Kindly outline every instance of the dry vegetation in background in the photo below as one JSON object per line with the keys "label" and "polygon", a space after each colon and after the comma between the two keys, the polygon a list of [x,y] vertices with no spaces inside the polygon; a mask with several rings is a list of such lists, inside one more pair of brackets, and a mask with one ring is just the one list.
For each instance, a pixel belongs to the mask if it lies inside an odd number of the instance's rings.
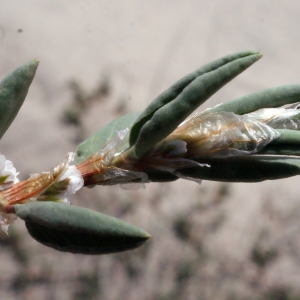
{"label": "dry vegetation in background", "polygon": [[[18,117],[1,142],[1,152],[14,162],[23,180],[28,174],[50,169],[69,151],[74,150],[78,142],[118,116],[136,108],[143,109],[153,97],[179,78],[204,63],[226,54],[246,49],[260,50],[266,55],[261,63],[231,84],[209,102],[210,106],[257,90],[289,83],[299,83],[299,20],[300,3],[295,0],[285,3],[279,0],[270,3],[257,0],[239,1],[148,1],[146,5],[140,1],[131,0],[123,7],[116,1],[34,1],[4,3],[0,12],[0,30],[1,72],[3,76],[19,65],[36,56],[42,60],[39,72]],[[0,299],[33,300],[79,299],[130,300],[227,300],[300,300],[300,207],[298,187],[299,177],[284,180],[252,184],[229,184],[205,182],[200,185],[182,180],[174,183],[148,184],[146,190],[124,191],[117,187],[98,187],[81,191],[72,200],[73,204],[85,206],[125,220],[144,229],[152,235],[152,239],[144,246],[136,250],[114,255],[88,256],[61,253],[40,245],[30,238],[21,220],[10,227],[10,238],[0,232]],[[98,85],[94,84],[100,69],[104,70]],[[69,85],[67,81],[74,76],[75,80]]]}

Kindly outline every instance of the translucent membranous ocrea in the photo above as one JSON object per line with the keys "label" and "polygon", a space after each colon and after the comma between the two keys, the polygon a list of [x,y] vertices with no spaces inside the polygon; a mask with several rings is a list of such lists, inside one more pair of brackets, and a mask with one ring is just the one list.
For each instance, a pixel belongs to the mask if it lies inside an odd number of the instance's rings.
{"label": "translucent membranous ocrea", "polygon": [[207,157],[223,157],[252,154],[257,152],[263,148],[269,143],[280,136],[278,132],[270,126],[248,115],[237,115],[231,112],[204,112],[195,115],[180,125],[171,135],[166,138],[164,142],[167,143],[177,140],[186,142],[186,152],[182,155],[188,159]]}
{"label": "translucent membranous ocrea", "polygon": [[[144,188],[144,183],[148,182],[148,176],[143,172],[139,172],[134,170],[124,169],[112,164],[115,157],[122,156],[122,153],[118,152],[121,145],[127,141],[129,129],[127,128],[121,131],[117,131],[115,136],[104,147],[94,154],[89,157],[76,167],[81,173],[84,180],[85,185],[92,185],[96,184],[103,185],[113,185],[120,184],[122,188],[127,189],[131,189]],[[122,164],[122,159],[118,162]]]}
{"label": "translucent membranous ocrea", "polygon": [[14,184],[11,188],[0,191],[0,202],[2,207],[2,211],[0,217],[0,224],[3,230],[7,232],[8,225],[16,218],[13,214],[6,214],[5,208],[17,204],[22,204],[34,201],[56,201],[69,203],[68,194],[73,194],[83,186],[83,179],[79,171],[72,163],[76,153],[69,153],[65,159],[58,165],[47,172],[43,172],[39,174],[34,174],[27,180]]}
{"label": "translucent membranous ocrea", "polygon": [[[206,163],[199,163],[199,159],[207,157],[221,157],[225,158],[229,156],[240,155],[247,155],[255,153],[262,149],[269,143],[280,136],[276,130],[264,123],[254,118],[247,115],[240,116],[230,112],[216,112],[214,113],[204,112],[195,115],[184,122],[172,133],[163,140],[157,144],[139,159],[135,159],[126,156],[127,152],[117,152],[121,144],[126,142],[128,137],[128,128],[122,131],[118,131],[112,140],[105,145],[101,150],[89,157],[79,165],[77,167],[80,171],[84,179],[85,185],[91,185],[95,184],[108,185],[121,184],[122,187],[128,188],[128,184],[134,184],[133,187],[139,187],[139,184],[148,182],[147,174],[144,171],[148,169],[158,169],[170,172],[181,178],[195,180],[184,176],[179,172],[181,168],[192,166],[209,167]],[[202,181],[197,179],[198,182]]]}
{"label": "translucent membranous ocrea", "polygon": [[300,112],[297,108],[297,106],[294,108],[286,108],[282,107],[278,108],[268,108],[260,109],[254,112],[248,114],[248,116],[265,123],[273,128],[280,129],[284,129],[299,130],[300,128]]}

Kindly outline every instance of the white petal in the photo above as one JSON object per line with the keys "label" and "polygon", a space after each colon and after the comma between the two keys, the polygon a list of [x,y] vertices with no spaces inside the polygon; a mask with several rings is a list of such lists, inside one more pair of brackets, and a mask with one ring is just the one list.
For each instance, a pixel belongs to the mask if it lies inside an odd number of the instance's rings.
{"label": "white petal", "polygon": [[74,194],[84,185],[84,181],[80,172],[76,167],[77,166],[72,165],[67,167],[58,181],[61,181],[68,178],[70,179],[67,191],[67,193],[71,193]]}
{"label": "white petal", "polygon": [[13,181],[13,185],[14,184],[20,181],[19,180],[17,177],[19,173],[18,171],[17,173],[15,166],[14,168],[12,161],[8,160],[5,161],[5,162],[5,170],[3,171],[3,175],[9,175],[9,177],[7,181]]}
{"label": "white petal", "polygon": [[5,163],[6,159],[4,155],[0,154],[0,173],[1,175],[4,170],[5,168]]}
{"label": "white petal", "polygon": [[17,177],[19,173],[13,165],[12,161],[8,160],[6,160],[5,156],[0,154],[0,177],[7,177],[5,181],[0,185],[0,191],[3,190],[7,189],[11,187],[16,183],[20,181],[19,180]]}

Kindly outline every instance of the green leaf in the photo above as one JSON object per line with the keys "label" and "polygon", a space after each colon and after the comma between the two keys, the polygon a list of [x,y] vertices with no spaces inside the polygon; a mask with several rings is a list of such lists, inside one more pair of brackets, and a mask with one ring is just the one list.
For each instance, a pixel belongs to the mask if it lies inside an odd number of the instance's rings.
{"label": "green leaf", "polygon": [[273,108],[283,106],[283,105],[295,103],[300,101],[300,87],[299,83],[294,85],[289,85],[272,88],[253,93],[239,98],[216,106],[206,111],[211,112],[217,112],[221,111],[232,112],[241,115],[255,111],[262,108]]}
{"label": "green leaf", "polygon": [[276,155],[250,155],[248,156],[239,156],[223,158],[218,158],[201,160],[201,163],[206,163],[210,165],[210,167],[194,167],[184,168],[177,171],[186,176],[199,179],[228,182],[258,182],[266,180],[272,180],[286,178],[300,174],[300,161],[299,157]]}
{"label": "green leaf", "polygon": [[259,154],[270,155],[285,155],[296,156],[300,156],[300,149],[299,145],[291,144],[269,144],[259,152]]}
{"label": "green leaf", "polygon": [[168,182],[175,181],[179,178],[177,176],[169,172],[164,170],[154,169],[150,169],[142,171],[147,174],[150,182]]}
{"label": "green leaf", "polygon": [[14,205],[17,216],[24,220],[28,231],[32,237],[42,244],[60,251],[66,252],[86,254],[106,254],[124,251],[136,248],[140,246],[150,238],[149,234],[139,228],[129,224],[123,221],[91,210],[84,208],[52,202],[33,202],[33,203]]}
{"label": "green leaf", "polygon": [[13,121],[22,105],[25,99],[39,63],[39,60],[32,60],[18,68],[2,80],[0,84],[0,139],[2,137]]}
{"label": "green leaf", "polygon": [[138,138],[139,133],[144,124],[149,120],[150,120],[154,113],[163,106],[175,99],[183,90],[187,86],[198,77],[204,74],[215,70],[237,59],[253,54],[253,52],[241,52],[239,53],[235,53],[216,60],[199,68],[198,69],[182,78],[161,94],[157,98],[153,100],[140,116],[132,127],[130,134],[130,146],[133,146],[136,142]]}
{"label": "green leaf", "polygon": [[274,144],[292,144],[299,145],[299,149],[300,147],[300,131],[287,129],[276,129],[280,134],[280,136],[272,141],[270,144],[276,145]]}
{"label": "green leaf", "polygon": [[[168,97],[161,96],[150,105],[133,126],[131,131],[130,142],[131,145],[135,144],[134,154],[136,158],[140,158],[157,143],[168,135],[182,122],[200,105],[227,83],[259,59],[262,55],[258,53],[246,52],[230,56],[230,60],[225,58],[221,59],[218,63],[214,62],[212,67],[204,67],[207,72],[199,72],[200,76],[188,83],[183,79],[183,91],[174,89],[177,92],[168,92],[177,97],[175,99],[170,96]],[[181,83],[177,83],[179,87]]]}
{"label": "green leaf", "polygon": [[[81,163],[81,162],[98,151],[104,146],[116,135],[118,131],[128,128],[130,129],[132,125],[137,118],[140,114],[140,112],[132,112],[134,113],[129,113],[113,121],[107,125],[102,128],[97,132],[93,135],[80,144],[77,148],[77,164]],[[129,145],[128,143],[124,143],[119,151],[126,149]]]}
{"label": "green leaf", "polygon": [[300,131],[295,130],[281,129],[275,129],[281,134],[281,136],[274,140],[260,151],[259,153],[261,154],[282,155],[289,155],[300,156]]}

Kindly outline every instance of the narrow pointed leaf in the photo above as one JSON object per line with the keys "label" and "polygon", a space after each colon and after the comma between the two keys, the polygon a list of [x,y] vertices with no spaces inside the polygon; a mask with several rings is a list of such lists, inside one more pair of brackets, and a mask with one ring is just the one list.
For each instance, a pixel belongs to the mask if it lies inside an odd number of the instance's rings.
{"label": "narrow pointed leaf", "polygon": [[183,89],[181,93],[174,99],[156,110],[144,124],[139,131],[134,150],[134,154],[136,158],[140,158],[157,143],[167,136],[199,106],[223,86],[251,65],[261,57],[261,54],[248,52],[248,55],[238,58],[211,71],[199,76]]}
{"label": "narrow pointed leaf", "polygon": [[28,231],[32,237],[42,244],[55,249],[59,251],[86,254],[105,254],[124,251],[136,248],[140,246],[150,238],[149,234],[139,228],[129,224],[123,221],[91,210],[84,208],[52,202],[34,202],[29,204],[15,205],[16,215],[24,220]]}
{"label": "narrow pointed leaf", "polygon": [[289,155],[300,156],[300,131],[284,129],[277,129],[277,131],[281,134],[278,138],[274,140],[268,145],[259,152],[259,154],[281,155]]}
{"label": "narrow pointed leaf", "polygon": [[149,105],[139,117],[136,121],[131,130],[130,135],[130,146],[133,146],[136,142],[138,138],[140,130],[147,121],[150,120],[154,113],[159,109],[176,98],[188,85],[198,77],[207,73],[214,71],[223,66],[227,64],[240,58],[246,57],[255,53],[247,51],[249,52],[241,52],[229,55],[216,60],[199,68],[193,72],[185,76],[178,81],[152,101]]}
{"label": "narrow pointed leaf", "polygon": [[293,156],[300,156],[300,147],[298,143],[298,145],[292,144],[273,144],[275,145],[269,144],[259,152],[259,154],[268,155],[281,155],[288,156],[286,155]]}
{"label": "narrow pointed leaf", "polygon": [[252,155],[250,156],[239,156],[207,160],[201,161],[201,163],[206,163],[210,165],[210,167],[191,167],[178,170],[182,175],[190,177],[207,180],[230,182],[258,182],[266,180],[272,180],[285,178],[298,175],[300,174],[300,158],[298,157],[275,155]]}
{"label": "narrow pointed leaf", "polygon": [[[137,118],[140,114],[140,112],[132,112],[134,113],[129,113],[113,121],[107,125],[102,128],[97,132],[93,135],[80,144],[77,148],[77,163],[80,163],[93,154],[98,151],[112,139],[117,133],[117,131],[123,130],[127,128],[130,129],[132,125]],[[119,149],[120,151],[123,150],[129,146],[128,142],[123,144],[123,149]]]}
{"label": "narrow pointed leaf", "polygon": [[170,172],[164,170],[154,169],[150,169],[148,170],[144,170],[144,171],[148,176],[149,181],[152,182],[168,182],[175,181],[179,178],[177,176]]}
{"label": "narrow pointed leaf", "polygon": [[210,112],[216,112],[223,111],[232,112],[241,115],[255,111],[262,108],[273,108],[282,106],[288,104],[292,104],[300,101],[300,87],[299,83],[294,85],[289,85],[272,88],[250,94],[239,98],[216,106],[208,110]]}
{"label": "narrow pointed leaf", "polygon": [[25,99],[39,63],[39,60],[32,60],[18,68],[1,81],[0,86],[0,139],[2,137],[13,121],[22,105]]}
{"label": "narrow pointed leaf", "polygon": [[295,130],[283,129],[276,129],[280,134],[280,136],[272,141],[270,144],[274,145],[277,144],[291,144],[298,145],[300,149],[300,131]]}

